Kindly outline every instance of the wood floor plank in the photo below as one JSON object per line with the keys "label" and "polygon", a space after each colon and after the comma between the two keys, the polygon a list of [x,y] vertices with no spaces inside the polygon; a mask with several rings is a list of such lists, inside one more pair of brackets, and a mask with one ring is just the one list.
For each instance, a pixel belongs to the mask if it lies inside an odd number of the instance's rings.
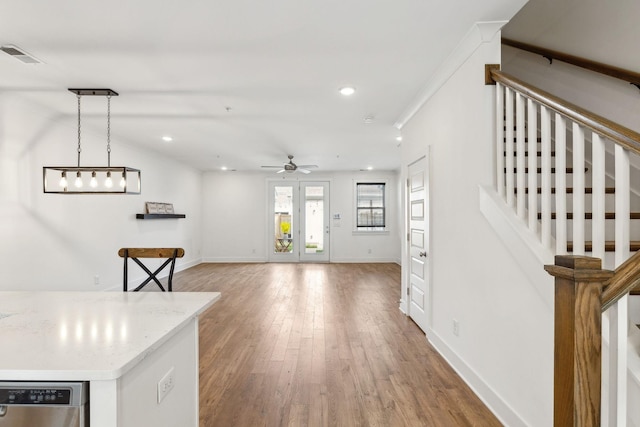
{"label": "wood floor plank", "polygon": [[200,318],[200,427],[307,426],[383,427],[422,426],[500,426],[499,422],[430,345],[420,329],[398,309],[400,286],[400,268],[394,264],[201,264],[174,275],[174,291],[220,291],[223,298]]}

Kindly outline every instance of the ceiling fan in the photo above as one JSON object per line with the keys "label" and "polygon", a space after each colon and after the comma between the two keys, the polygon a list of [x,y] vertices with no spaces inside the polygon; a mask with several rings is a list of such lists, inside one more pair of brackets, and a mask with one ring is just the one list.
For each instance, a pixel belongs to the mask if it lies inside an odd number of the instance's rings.
{"label": "ceiling fan", "polygon": [[296,165],[292,160],[294,156],[292,155],[288,155],[289,162],[285,163],[281,166],[262,166],[262,168],[274,168],[281,169],[276,172],[279,173],[293,173],[297,171],[308,175],[311,171],[308,169],[314,169],[319,167],[316,165]]}

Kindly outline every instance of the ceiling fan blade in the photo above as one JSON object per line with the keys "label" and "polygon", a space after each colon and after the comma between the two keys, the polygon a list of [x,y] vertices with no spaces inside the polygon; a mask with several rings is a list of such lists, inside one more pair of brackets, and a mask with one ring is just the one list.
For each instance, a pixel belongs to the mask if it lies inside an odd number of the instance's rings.
{"label": "ceiling fan blade", "polygon": [[276,172],[277,173],[279,174],[285,172],[285,169],[282,169]]}
{"label": "ceiling fan blade", "polygon": [[302,173],[307,174],[311,173],[311,171],[303,168],[302,167],[298,167],[297,170],[298,171]]}
{"label": "ceiling fan blade", "polygon": [[282,168],[282,166],[272,166],[270,165],[266,166],[264,165],[260,167],[265,168]]}
{"label": "ceiling fan blade", "polygon": [[319,167],[316,165],[298,165],[298,168],[310,169],[314,169]]}

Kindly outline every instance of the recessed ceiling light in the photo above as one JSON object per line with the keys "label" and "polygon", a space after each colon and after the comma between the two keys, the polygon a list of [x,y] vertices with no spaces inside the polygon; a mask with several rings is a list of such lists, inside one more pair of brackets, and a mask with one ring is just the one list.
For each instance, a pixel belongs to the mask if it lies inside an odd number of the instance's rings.
{"label": "recessed ceiling light", "polygon": [[374,169],[373,168],[372,166],[368,166],[366,169],[370,171]]}
{"label": "recessed ceiling light", "polygon": [[355,92],[355,88],[353,87],[347,86],[339,89],[340,94],[341,94],[344,96],[350,96],[354,94]]}
{"label": "recessed ceiling light", "polygon": [[174,140],[173,139],[171,136],[164,136],[163,135],[162,140],[166,142],[170,142]]}
{"label": "recessed ceiling light", "polygon": [[221,169],[221,170],[226,171],[228,168],[226,166],[222,166]]}
{"label": "recessed ceiling light", "polygon": [[373,115],[368,115],[364,117],[364,123],[368,124],[373,123],[375,119]]}
{"label": "recessed ceiling light", "polygon": [[396,141],[400,142],[401,141],[403,140],[403,137],[400,135],[396,137]]}

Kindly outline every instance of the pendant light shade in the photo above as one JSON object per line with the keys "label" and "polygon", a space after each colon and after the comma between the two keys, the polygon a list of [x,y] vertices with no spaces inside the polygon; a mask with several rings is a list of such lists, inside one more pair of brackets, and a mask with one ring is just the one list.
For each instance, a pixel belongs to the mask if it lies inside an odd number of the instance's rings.
{"label": "pendant light shade", "polygon": [[[118,96],[118,93],[110,89],[68,89],[77,95],[78,105],[78,133],[77,156],[77,166],[43,166],[43,193],[62,194],[141,194],[141,170],[124,166],[111,166],[110,159],[111,150],[110,141],[110,101],[112,96]],[[107,166],[81,166],[80,158],[81,154],[81,96],[103,96],[107,98]]]}

